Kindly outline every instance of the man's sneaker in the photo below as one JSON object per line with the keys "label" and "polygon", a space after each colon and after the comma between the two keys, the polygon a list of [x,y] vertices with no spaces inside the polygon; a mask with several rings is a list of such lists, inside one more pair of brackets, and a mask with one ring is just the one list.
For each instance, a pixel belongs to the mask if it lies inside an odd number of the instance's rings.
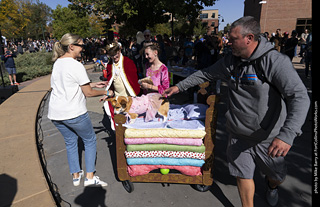
{"label": "man's sneaker", "polygon": [[266,193],[266,199],[269,205],[272,206],[276,206],[278,203],[279,196],[278,193],[278,187],[277,187],[274,189],[270,188],[268,178],[267,180],[267,175],[265,178],[267,188]]}
{"label": "man's sneaker", "polygon": [[79,186],[80,184],[80,183],[82,176],[83,178],[84,172],[82,169],[79,173],[79,177],[77,178],[73,178],[73,185],[75,186]]}
{"label": "man's sneaker", "polygon": [[104,187],[108,185],[106,182],[100,180],[98,176],[93,176],[93,179],[91,179],[85,178],[84,185],[85,186],[90,186],[92,185],[97,186],[102,186]]}

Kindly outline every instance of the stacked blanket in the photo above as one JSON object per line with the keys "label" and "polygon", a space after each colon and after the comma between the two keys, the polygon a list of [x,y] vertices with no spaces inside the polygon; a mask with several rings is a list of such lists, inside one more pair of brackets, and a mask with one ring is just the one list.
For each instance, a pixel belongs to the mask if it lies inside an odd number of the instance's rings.
{"label": "stacked blanket", "polygon": [[130,176],[135,176],[147,174],[151,171],[159,168],[166,169],[172,169],[177,170],[183,174],[191,176],[201,175],[201,168],[205,161],[205,147],[203,144],[203,139],[205,136],[204,123],[198,120],[186,120],[175,120],[164,123],[156,121],[152,122],[137,122],[133,125],[129,124],[125,125],[127,128],[124,135],[124,141],[127,146],[125,154],[128,166],[128,172]]}

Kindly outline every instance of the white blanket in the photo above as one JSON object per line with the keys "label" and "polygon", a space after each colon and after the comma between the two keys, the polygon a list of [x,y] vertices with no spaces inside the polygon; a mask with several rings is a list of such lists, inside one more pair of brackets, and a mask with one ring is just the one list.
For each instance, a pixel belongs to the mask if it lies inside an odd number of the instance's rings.
{"label": "white blanket", "polygon": [[168,113],[168,119],[164,123],[162,117],[157,117],[152,120],[153,121],[147,122],[144,121],[144,117],[142,116],[136,119],[134,123],[130,124],[127,122],[124,126],[128,128],[142,129],[159,128],[185,129],[192,130],[192,129],[199,130],[205,130],[205,124],[199,119],[205,119],[206,110],[209,106],[202,104],[193,104],[179,105],[175,105],[171,104],[170,109]]}

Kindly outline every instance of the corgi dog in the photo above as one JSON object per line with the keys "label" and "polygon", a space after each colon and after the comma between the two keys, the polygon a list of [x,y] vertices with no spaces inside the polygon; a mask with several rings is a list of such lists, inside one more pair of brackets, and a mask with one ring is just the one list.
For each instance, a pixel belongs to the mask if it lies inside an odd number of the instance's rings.
{"label": "corgi dog", "polygon": [[149,93],[149,94],[136,97],[127,96],[129,97],[119,96],[111,98],[105,100],[110,102],[114,109],[114,114],[127,114],[130,119],[129,124],[134,123],[138,116],[145,113],[145,122],[150,121],[155,118],[156,114],[162,115],[164,123],[167,119],[169,108],[169,104],[168,100],[158,93]]}

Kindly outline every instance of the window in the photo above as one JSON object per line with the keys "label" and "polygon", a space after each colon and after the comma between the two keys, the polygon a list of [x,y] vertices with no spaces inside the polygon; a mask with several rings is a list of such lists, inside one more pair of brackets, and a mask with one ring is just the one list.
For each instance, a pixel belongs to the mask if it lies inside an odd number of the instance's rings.
{"label": "window", "polygon": [[208,26],[208,22],[202,22],[202,27],[207,27]]}
{"label": "window", "polygon": [[208,17],[208,13],[204,13],[200,14],[200,19],[207,19]]}
{"label": "window", "polygon": [[298,31],[298,36],[300,36],[305,30],[306,29],[311,30],[312,28],[312,19],[310,18],[300,18],[302,19],[297,19],[296,28],[297,33]]}

